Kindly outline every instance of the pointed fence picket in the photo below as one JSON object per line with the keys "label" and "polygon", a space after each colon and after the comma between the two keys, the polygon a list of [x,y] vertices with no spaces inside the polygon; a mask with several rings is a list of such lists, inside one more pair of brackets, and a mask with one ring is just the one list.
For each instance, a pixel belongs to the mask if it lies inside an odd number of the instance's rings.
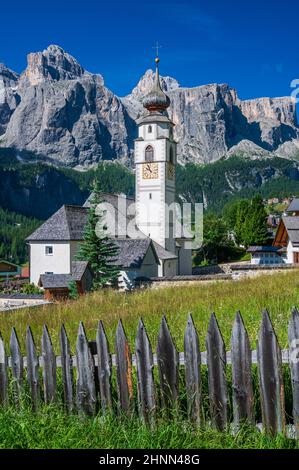
{"label": "pointed fence picket", "polygon": [[156,398],[153,371],[154,365],[152,349],[145,327],[141,319],[139,322],[136,339],[136,362],[138,382],[138,401],[140,414],[146,423],[147,422],[151,421],[154,417],[156,406]]}
{"label": "pointed fence picket", "polygon": [[250,344],[247,332],[245,328],[241,314],[237,312],[233,327],[231,342],[232,381],[233,414],[235,426],[238,428],[242,423],[247,422],[253,424],[254,420],[253,411],[253,397],[254,399],[252,380],[252,365]]}
{"label": "pointed fence picket", "polygon": [[191,313],[188,319],[184,337],[184,348],[185,370],[186,393],[187,399],[187,405],[188,415],[190,419],[198,424],[201,424],[201,359],[199,341],[198,336]]}
{"label": "pointed fence picket", "polygon": [[107,338],[104,327],[101,320],[98,325],[97,333],[96,338],[97,349],[98,369],[98,379],[99,383],[100,393],[101,406],[102,410],[112,410],[112,390],[111,385],[112,367],[112,363]]}
{"label": "pointed fence picket", "polygon": [[39,403],[40,397],[39,371],[39,358],[38,358],[35,344],[31,329],[30,327],[27,327],[26,336],[26,342],[27,364],[27,378],[30,389],[33,410],[36,411]]}
{"label": "pointed fence picket", "polygon": [[[293,419],[297,438],[299,438],[299,312],[293,309],[288,332],[289,350],[281,352],[268,312],[264,310],[258,340],[257,351],[251,351],[248,335],[240,311],[236,315],[231,334],[231,350],[227,353],[215,314],[211,315],[206,340],[206,352],[200,352],[199,340],[192,316],[189,315],[184,335],[184,352],[179,355],[166,319],[163,315],[157,339],[157,349],[154,355],[143,321],[139,321],[135,342],[135,350],[132,356],[122,322],[119,321],[115,337],[115,354],[111,355],[103,323],[99,322],[96,334],[96,341],[89,342],[82,322],[79,326],[76,347],[76,355],[72,356],[66,328],[62,325],[59,335],[60,356],[55,355],[50,334],[46,326],[43,327],[41,342],[41,356],[39,358],[30,326],[26,331],[26,357],[23,357],[16,330],[12,329],[9,343],[10,355],[8,358],[4,340],[0,334],[0,407],[4,407],[11,403],[20,408],[24,373],[26,369],[33,410],[37,410],[41,399],[41,387],[43,391],[43,402],[53,403],[60,394],[57,390],[57,369],[61,368],[64,404],[67,413],[77,412],[94,416],[100,406],[101,412],[123,412],[130,416],[135,412],[134,401],[134,366],[137,373],[137,403],[140,416],[148,425],[154,423],[159,410],[171,416],[178,408],[182,396],[182,410],[186,401],[189,420],[198,426],[209,420],[214,428],[224,431],[229,428],[228,402],[232,397],[234,430],[246,421],[254,425],[254,392],[252,378],[252,363],[258,363],[259,385],[263,427],[266,432],[274,434],[285,431],[284,387],[281,363],[289,363],[291,373],[293,400]],[[208,397],[203,396],[202,371],[207,367],[208,376]],[[231,365],[232,377],[231,398],[227,385],[227,364]],[[185,390],[179,395],[179,376],[184,367]],[[210,412],[204,412],[203,402],[209,397]],[[158,369],[159,383],[155,382],[154,368]],[[76,388],[76,402],[73,395]]]}
{"label": "pointed fence picket", "polygon": [[118,392],[119,404],[120,411],[125,413],[130,414],[133,409],[133,389],[132,366],[132,359],[131,355],[130,348],[123,326],[122,321],[120,320],[117,328],[115,342],[116,361],[117,379],[117,388]]}
{"label": "pointed fence picket", "polygon": [[62,325],[60,331],[59,337],[61,356],[62,379],[63,383],[64,399],[66,410],[69,414],[73,411],[74,407],[73,388],[74,388],[73,375],[73,360],[71,354],[70,346],[66,331],[64,325]]}
{"label": "pointed fence picket", "polygon": [[0,334],[0,406],[7,406],[8,402],[8,387],[7,366],[8,364],[6,352],[4,342],[1,333]]}
{"label": "pointed fence picket", "polygon": [[157,359],[160,381],[161,400],[163,408],[166,410],[176,409],[178,405],[179,387],[179,355],[177,351],[166,320],[166,316],[163,316],[158,337],[157,352]]}
{"label": "pointed fence picket", "polygon": [[263,314],[261,326],[257,346],[257,352],[259,375],[259,380],[263,425],[264,429],[271,434],[276,434],[285,430],[284,390],[282,375],[282,361],[281,352],[271,321],[268,312],[265,310]]}
{"label": "pointed fence picket", "polygon": [[289,325],[288,335],[289,343],[289,359],[291,374],[292,385],[293,399],[293,416],[296,433],[297,438],[299,438],[299,315],[298,310],[294,308],[292,311],[292,316]]}
{"label": "pointed fence picket", "polygon": [[78,333],[76,348],[77,370],[77,386],[76,390],[77,398],[77,407],[79,411],[91,416],[95,415],[96,411],[96,392],[94,378],[94,359],[91,353],[83,323],[80,322]]}
{"label": "pointed fence picket", "polygon": [[55,401],[56,397],[56,359],[52,344],[51,338],[48,329],[45,324],[43,328],[42,339],[42,347],[43,369],[44,398],[45,403],[49,404]]}
{"label": "pointed fence picket", "polygon": [[23,388],[23,376],[24,372],[23,357],[21,351],[20,345],[17,334],[15,328],[12,328],[10,339],[11,366],[12,375],[13,381],[12,386],[13,384],[13,392],[14,402],[16,406],[19,406],[21,397],[21,393]]}
{"label": "pointed fence picket", "polygon": [[226,429],[228,420],[228,412],[227,408],[228,404],[226,373],[226,354],[224,342],[214,312],[211,316],[206,340],[207,352],[208,375],[209,391],[210,407],[212,424],[217,430],[222,431]]}

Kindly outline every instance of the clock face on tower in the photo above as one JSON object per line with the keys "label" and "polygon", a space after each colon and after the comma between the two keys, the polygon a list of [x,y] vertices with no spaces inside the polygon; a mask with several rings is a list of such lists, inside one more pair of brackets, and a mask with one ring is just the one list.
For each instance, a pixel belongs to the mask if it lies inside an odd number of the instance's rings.
{"label": "clock face on tower", "polygon": [[155,163],[144,163],[142,166],[142,175],[143,179],[157,179],[159,175],[158,168],[158,164],[157,162]]}

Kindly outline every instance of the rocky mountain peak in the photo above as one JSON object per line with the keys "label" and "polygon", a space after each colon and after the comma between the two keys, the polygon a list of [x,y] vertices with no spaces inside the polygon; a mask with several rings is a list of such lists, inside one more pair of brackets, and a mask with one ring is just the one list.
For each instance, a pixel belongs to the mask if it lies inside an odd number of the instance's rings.
{"label": "rocky mountain peak", "polygon": [[[148,69],[145,73],[141,78],[138,83],[129,96],[130,96],[136,99],[141,100],[152,88],[155,76],[155,72],[151,69]],[[179,88],[179,84],[177,80],[173,78],[168,76],[164,77],[160,76],[161,87],[164,92],[169,92],[175,89]]]}
{"label": "rocky mountain peak", "polygon": [[30,53],[27,57],[28,66],[21,77],[22,84],[27,85],[36,85],[47,80],[53,81],[66,80],[72,80],[83,76],[85,72],[83,68],[77,61],[76,59],[66,52],[60,47],[56,45],[51,45],[42,52]]}

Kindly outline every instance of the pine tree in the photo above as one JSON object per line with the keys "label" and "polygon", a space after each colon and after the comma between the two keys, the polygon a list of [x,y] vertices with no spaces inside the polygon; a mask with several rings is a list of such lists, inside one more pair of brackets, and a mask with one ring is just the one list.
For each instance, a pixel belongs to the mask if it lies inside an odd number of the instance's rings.
{"label": "pine tree", "polygon": [[88,261],[91,269],[94,275],[93,284],[93,289],[96,290],[108,285],[116,285],[119,274],[119,267],[112,264],[118,254],[118,250],[112,239],[108,238],[107,233],[107,228],[103,224],[103,219],[104,215],[103,211],[99,211],[98,205],[102,202],[100,189],[98,182],[95,182],[92,197],[90,201],[90,205],[87,224],[84,233],[84,240],[80,243],[77,257],[79,260]]}
{"label": "pine tree", "polygon": [[269,237],[266,219],[267,219],[267,213],[264,206],[262,197],[259,194],[252,199],[250,209],[246,220],[244,229],[245,235],[245,246],[254,245],[264,245],[269,241]]}

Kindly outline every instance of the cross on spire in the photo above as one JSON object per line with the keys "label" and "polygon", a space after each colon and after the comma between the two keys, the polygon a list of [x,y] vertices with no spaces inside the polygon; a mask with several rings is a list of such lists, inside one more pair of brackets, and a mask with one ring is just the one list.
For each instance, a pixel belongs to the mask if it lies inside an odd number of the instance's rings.
{"label": "cross on spire", "polygon": [[155,49],[156,49],[156,56],[158,59],[159,55],[159,49],[163,47],[160,45],[159,45],[158,41],[156,41],[156,45],[152,48]]}

